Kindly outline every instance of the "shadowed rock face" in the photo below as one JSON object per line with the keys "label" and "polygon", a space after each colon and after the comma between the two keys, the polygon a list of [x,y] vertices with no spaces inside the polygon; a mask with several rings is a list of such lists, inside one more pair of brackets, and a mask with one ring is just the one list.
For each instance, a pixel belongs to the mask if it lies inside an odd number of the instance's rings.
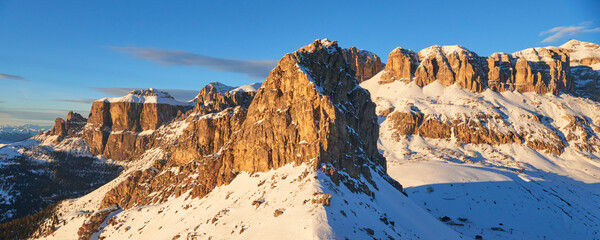
{"label": "shadowed rock face", "polygon": [[[216,109],[217,104],[210,108],[199,101],[194,113],[190,113],[185,119],[176,120],[173,124],[187,123],[187,127],[171,147],[167,148],[168,153],[166,161],[157,161],[151,169],[134,172],[129,178],[107,193],[102,203],[102,208],[116,205],[126,208],[165,200],[170,196],[178,196],[190,190],[190,197],[201,197],[209,193],[214,187],[229,183],[240,171],[255,172],[267,171],[289,164],[306,164],[315,168],[323,168],[334,182],[344,184],[354,191],[372,194],[365,182],[358,180],[362,177],[373,184],[370,170],[385,176],[386,162],[376,149],[379,129],[375,112],[375,105],[370,99],[370,94],[359,86],[352,69],[335,41],[317,40],[310,45],[283,57],[257,92],[247,110],[243,104],[229,107],[217,113],[202,114],[205,109]],[[398,183],[386,177],[398,190],[403,189]],[[223,95],[223,103],[228,101],[225,93],[214,93]],[[212,92],[209,88],[202,95]],[[222,99],[213,97],[209,99]]]}
{"label": "shadowed rock face", "polygon": [[579,96],[585,97],[596,101],[600,101],[600,79],[598,71],[594,71],[591,67],[583,65],[571,67],[571,71],[575,82],[575,93]]}
{"label": "shadowed rock face", "polygon": [[350,65],[351,69],[355,72],[355,76],[358,81],[362,82],[369,79],[376,74],[382,70],[384,66],[381,62],[380,57],[368,51],[364,50],[360,50],[355,47],[352,47],[347,49],[343,49],[342,52],[344,58]]}
{"label": "shadowed rock face", "polygon": [[570,70],[570,63],[569,56],[566,50],[561,48],[531,48],[513,54],[514,58],[518,58],[516,66],[515,87],[510,87],[506,90],[516,90],[520,92],[525,92],[550,93],[557,94],[560,92],[573,93],[574,89],[574,84]]}
{"label": "shadowed rock face", "polygon": [[66,122],[61,118],[56,118],[55,123],[53,127],[49,132],[49,134],[54,136],[58,136],[63,137],[61,136],[66,136],[67,132],[66,126]]}
{"label": "shadowed rock face", "polygon": [[596,44],[587,42],[583,42],[575,40],[571,40],[559,47],[566,49],[570,55],[571,67],[571,72],[573,76],[575,84],[575,91],[577,95],[591,99],[596,101],[600,101],[600,86],[598,70],[600,70],[600,46]]}

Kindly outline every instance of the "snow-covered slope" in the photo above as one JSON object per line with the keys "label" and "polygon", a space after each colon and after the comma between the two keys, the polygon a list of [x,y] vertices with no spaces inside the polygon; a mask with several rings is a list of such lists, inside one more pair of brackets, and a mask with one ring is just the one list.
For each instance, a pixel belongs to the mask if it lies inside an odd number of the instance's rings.
{"label": "snow-covered slope", "polygon": [[[598,150],[587,151],[575,147],[575,142],[568,140],[563,153],[558,155],[533,149],[520,142],[505,144],[473,144],[463,143],[453,136],[449,139],[435,139],[414,135],[397,137],[391,120],[380,115],[381,126],[379,147],[388,161],[388,173],[405,187],[410,199],[468,239],[480,235],[485,239],[592,239],[600,236],[600,158]],[[498,93],[488,90],[480,94],[466,91],[456,86],[447,87],[434,83],[422,88],[411,83],[407,84],[398,81],[380,86],[377,75],[360,85],[369,90],[380,112],[391,108],[402,113],[416,107],[424,114],[445,119],[470,119],[475,122],[482,115],[501,115],[508,125],[491,122],[483,127],[500,131],[510,131],[514,129],[529,129],[532,133],[529,137],[543,141],[544,135],[535,135],[546,128],[555,129],[560,136],[569,124],[568,116],[579,116],[590,121],[592,127],[599,118],[600,103],[567,95],[558,96],[511,92]],[[538,126],[523,117],[531,114],[540,116],[544,121]],[[593,130],[587,134],[597,135]]]}
{"label": "snow-covered slope", "polygon": [[80,138],[67,138],[59,143],[55,142],[58,137],[40,134],[26,140],[0,147],[0,222],[29,215],[41,210],[51,204],[64,199],[81,196],[93,190],[118,176],[121,169],[119,165],[91,155],[84,140]]}
{"label": "snow-covered slope", "polygon": [[[353,193],[342,185],[339,187],[306,165],[297,166],[288,165],[268,172],[254,174],[242,173],[228,185],[217,188],[204,198],[198,199],[189,199],[183,195],[163,203],[144,206],[113,212],[101,226],[101,230],[91,237],[97,237],[101,234],[104,239],[171,239],[178,236],[185,239],[283,239],[291,237],[295,239],[366,239],[370,238],[385,239],[459,239],[458,235],[391,187],[385,188],[386,184],[383,179],[377,179],[378,185],[383,187],[375,193],[375,200],[365,194]],[[107,187],[115,185],[110,183],[91,194],[63,205],[61,212],[65,219],[55,232],[44,239],[77,239],[77,231],[90,214],[86,210],[95,208],[94,201],[101,198]],[[321,201],[327,198],[330,193],[330,202],[324,205]]]}

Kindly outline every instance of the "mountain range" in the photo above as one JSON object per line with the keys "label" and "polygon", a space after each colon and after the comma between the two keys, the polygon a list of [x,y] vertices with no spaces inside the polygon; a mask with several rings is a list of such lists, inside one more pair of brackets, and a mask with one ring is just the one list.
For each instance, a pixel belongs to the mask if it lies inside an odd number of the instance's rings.
{"label": "mountain range", "polygon": [[23,140],[27,139],[39,133],[39,132],[46,131],[52,127],[27,124],[19,126],[12,126],[10,125],[0,126],[0,144],[6,144]]}
{"label": "mountain range", "polygon": [[391,51],[385,64],[377,54],[355,48],[342,49],[335,40],[320,39],[282,57],[262,84],[232,87],[216,82],[210,83],[188,102],[177,101],[169,93],[154,89],[135,90],[122,97],[100,99],[93,102],[88,118],[70,111],[65,119],[57,118],[52,129],[25,140],[0,147],[0,215],[2,238],[67,239],[364,239],[593,239],[600,236],[600,146],[600,47],[596,44],[572,40],[558,47],[532,48],[513,53],[495,53],[485,58],[461,46],[432,46],[417,52],[399,47]]}

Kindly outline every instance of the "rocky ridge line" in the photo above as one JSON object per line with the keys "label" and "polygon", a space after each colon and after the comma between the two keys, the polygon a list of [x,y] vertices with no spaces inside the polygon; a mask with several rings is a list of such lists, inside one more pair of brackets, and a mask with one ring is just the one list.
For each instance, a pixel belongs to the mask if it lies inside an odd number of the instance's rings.
{"label": "rocky ridge line", "polygon": [[[561,47],[531,48],[511,54],[501,53],[495,53],[488,57],[480,57],[475,53],[461,46],[440,46],[436,45],[422,50],[417,53],[407,49],[399,48],[392,51],[388,57],[388,62],[380,78],[380,84],[386,84],[394,81],[413,82],[422,87],[428,85],[434,81],[438,81],[447,86],[455,84],[475,92],[481,92],[488,88],[500,92],[505,91],[534,92],[542,94],[549,93],[557,94],[561,92],[589,96],[582,92],[595,92],[597,87],[592,85],[597,82],[598,74],[585,68],[572,71],[569,50]],[[583,86],[575,82],[594,82]],[[579,62],[592,63],[592,60],[578,60]]]}

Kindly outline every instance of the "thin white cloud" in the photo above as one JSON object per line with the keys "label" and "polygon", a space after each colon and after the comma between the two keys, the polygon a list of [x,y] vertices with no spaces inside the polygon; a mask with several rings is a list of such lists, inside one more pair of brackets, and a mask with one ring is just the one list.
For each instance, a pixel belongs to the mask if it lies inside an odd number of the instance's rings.
{"label": "thin white cloud", "polygon": [[121,52],[127,53],[136,58],[152,61],[164,65],[202,66],[211,70],[238,73],[242,73],[253,79],[265,78],[269,73],[277,64],[277,60],[243,60],[219,58],[182,51],[141,48],[135,47],[109,47],[112,49]]}
{"label": "thin white cloud", "polygon": [[25,81],[26,82],[30,80],[28,80],[23,77],[15,75],[0,73],[0,79],[5,79],[21,81]]}
{"label": "thin white cloud", "polygon": [[579,35],[585,33],[600,32],[600,27],[592,28],[587,27],[592,23],[588,21],[581,24],[577,26],[561,26],[555,27],[546,31],[542,31],[539,36],[551,35],[542,40],[543,43],[552,42],[562,39],[566,37]]}
{"label": "thin white cloud", "polygon": [[89,104],[93,103],[96,100],[92,99],[52,99],[55,101],[68,102],[72,103]]}

